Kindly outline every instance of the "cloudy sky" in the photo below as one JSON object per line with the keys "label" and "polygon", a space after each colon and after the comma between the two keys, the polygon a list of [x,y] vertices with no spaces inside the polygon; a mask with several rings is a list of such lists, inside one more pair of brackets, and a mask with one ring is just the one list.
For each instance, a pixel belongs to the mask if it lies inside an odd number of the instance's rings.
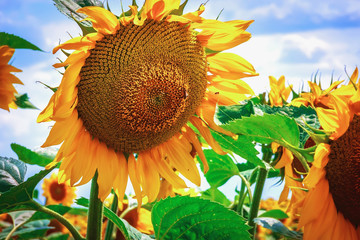
{"label": "cloudy sky", "polygon": [[[252,38],[247,42],[228,51],[237,53],[253,64],[260,76],[247,81],[257,93],[269,91],[268,76],[271,75],[277,78],[284,74],[288,83],[293,84],[296,90],[308,81],[318,70],[325,87],[330,80],[332,75],[337,79],[346,79],[345,66],[349,75],[360,62],[360,0],[319,0],[315,1],[305,0],[277,0],[273,1],[265,0],[209,0],[206,6],[206,10],[203,16],[207,18],[216,18],[224,8],[218,20],[224,21],[238,19],[249,20],[254,18],[255,22],[247,30],[252,33]],[[51,0],[0,0],[0,30],[20,36],[40,47],[45,52],[40,52],[28,50],[17,50],[12,60],[12,65],[24,71],[16,75],[24,82],[25,86],[17,86],[18,93],[28,93],[32,102],[40,109],[44,108],[53,93],[37,82],[41,81],[51,86],[57,86],[61,80],[61,76],[52,66],[60,55],[52,55],[51,51],[60,41],[64,42],[69,39],[69,34],[76,37],[81,32],[75,23],[57,11]],[[16,157],[10,147],[10,143],[14,142],[32,149],[38,148],[45,140],[51,125],[46,123],[36,124],[36,118],[41,110],[13,110],[9,113],[0,109],[0,156]],[[195,0],[190,0],[186,12],[195,10],[203,1]],[[116,13],[121,13],[119,4],[120,0],[109,0],[111,9]],[[130,4],[130,0],[123,0],[124,9]]]}

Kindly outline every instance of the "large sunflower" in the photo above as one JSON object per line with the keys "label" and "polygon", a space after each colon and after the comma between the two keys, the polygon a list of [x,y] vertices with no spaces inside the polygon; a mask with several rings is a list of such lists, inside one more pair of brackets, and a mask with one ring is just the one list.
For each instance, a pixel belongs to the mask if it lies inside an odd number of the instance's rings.
{"label": "large sunflower", "polygon": [[257,75],[251,64],[236,54],[219,52],[233,47],[248,40],[251,35],[244,30],[253,22],[237,20],[226,22],[205,19],[200,16],[205,8],[201,5],[198,11],[179,16],[170,14],[180,6],[180,0],[147,0],[139,13],[136,6],[130,6],[132,14],[118,18],[110,12],[100,7],[87,7],[77,10],[89,16],[85,19],[91,22],[96,32],[74,38],[56,47],[54,53],[60,49],[74,50],[65,62],[53,65],[66,68],[61,84],[47,106],[39,116],[38,121],[56,121],[43,147],[63,143],[54,161],[62,161],[59,173],[60,183],[69,179],[72,185],[80,185],[89,181],[98,171],[99,198],[103,201],[113,188],[121,201],[129,176],[140,205],[142,196],[147,195],[150,201],[155,200],[160,190],[160,179],[165,179],[176,188],[186,187],[184,180],[179,177],[179,173],[195,184],[200,184],[200,176],[192,154],[196,151],[207,170],[208,166],[194,127],[217,153],[224,154],[220,147],[213,139],[209,128],[231,136],[235,135],[216,125],[213,118],[217,105],[228,105],[235,104],[254,92],[240,78]]}
{"label": "large sunflower", "polygon": [[14,49],[7,46],[8,45],[0,46],[0,108],[4,109],[9,111],[9,108],[18,108],[14,102],[15,98],[14,94],[18,93],[12,84],[23,84],[18,78],[10,72],[21,72],[21,70],[14,67],[8,63],[12,57],[15,51]]}
{"label": "large sunflower", "polygon": [[[326,114],[329,113],[329,125],[324,124],[324,129],[328,131],[335,131],[329,136],[330,140],[328,143],[322,143],[317,146],[313,163],[308,174],[303,182],[305,187],[309,190],[303,202],[300,220],[299,227],[304,227],[304,240],[311,239],[339,240],[338,239],[356,240],[360,239],[360,143],[359,137],[360,133],[360,83],[353,89],[353,95],[342,98],[336,95],[329,94],[325,111],[317,109],[317,112],[322,114],[319,118],[326,119]],[[348,86],[342,85],[347,89],[341,89],[348,91]],[[357,75],[352,74],[356,81]]]}
{"label": "large sunflower", "polygon": [[50,178],[45,178],[43,184],[42,183],[43,194],[46,198],[46,204],[49,205],[57,204],[61,204],[65,206],[70,206],[73,202],[76,197],[76,192],[75,194],[76,189],[72,187],[67,183],[58,183],[58,175],[55,173],[53,173]]}

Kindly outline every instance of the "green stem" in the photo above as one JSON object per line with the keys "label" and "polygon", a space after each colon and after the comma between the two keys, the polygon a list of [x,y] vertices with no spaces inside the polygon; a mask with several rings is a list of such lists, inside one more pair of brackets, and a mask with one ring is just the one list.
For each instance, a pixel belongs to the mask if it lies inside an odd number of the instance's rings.
{"label": "green stem", "polygon": [[82,240],[84,239],[78,231],[68,220],[58,213],[46,207],[41,205],[34,200],[31,200],[31,202],[35,210],[45,213],[51,216],[52,216],[69,230],[75,240]]}
{"label": "green stem", "polygon": [[239,215],[242,215],[242,212],[244,200],[246,195],[245,192],[245,184],[242,183],[241,186],[239,193],[239,198],[236,210]]}
{"label": "green stem", "polygon": [[98,197],[98,190],[99,192],[97,181],[98,175],[97,171],[92,180],[91,186],[90,197],[89,207],[88,214],[87,230],[86,239],[89,240],[101,240],[103,213],[103,204],[99,198]]}
{"label": "green stem", "polygon": [[[249,215],[248,222],[248,223],[251,228],[249,231],[253,236],[254,240],[255,238],[256,228],[255,224],[253,220],[257,217],[260,203],[263,190],[266,179],[267,178],[268,170],[264,168],[259,168],[253,197],[253,201],[251,202]],[[263,158],[262,158],[264,162],[270,162],[272,155],[271,148],[268,146],[263,146]]]}
{"label": "green stem", "polygon": [[[114,226],[113,222],[108,219],[106,228],[105,233],[105,235],[104,240],[111,240],[112,238]],[[111,211],[115,213],[115,214],[117,213],[118,205],[118,200],[117,196],[113,191],[114,196],[113,201],[111,207]]]}

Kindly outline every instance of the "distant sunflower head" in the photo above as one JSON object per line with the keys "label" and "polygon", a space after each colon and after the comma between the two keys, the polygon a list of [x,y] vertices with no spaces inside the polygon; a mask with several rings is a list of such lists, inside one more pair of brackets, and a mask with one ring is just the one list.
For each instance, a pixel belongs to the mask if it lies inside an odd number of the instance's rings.
{"label": "distant sunflower head", "polygon": [[9,111],[9,108],[18,108],[14,102],[15,98],[14,94],[18,93],[12,84],[23,84],[17,77],[12,74],[12,72],[22,72],[18,69],[9,64],[8,64],[13,55],[15,51],[14,49],[9,47],[6,45],[2,45],[0,48],[0,108],[4,109]]}
{"label": "distant sunflower head", "polygon": [[201,5],[198,11],[182,15],[171,15],[179,7],[180,1],[147,0],[139,13],[136,6],[131,6],[131,14],[117,17],[109,11],[99,7],[85,7],[77,11],[88,16],[86,20],[91,21],[95,32],[74,38],[58,46],[53,50],[74,50],[65,61],[54,65],[56,67],[67,67],[60,86],[38,118],[39,122],[54,120],[56,122],[43,146],[48,146],[63,143],[54,162],[62,161],[59,177],[61,182],[69,179],[72,185],[87,183],[98,171],[99,196],[103,201],[113,188],[122,200],[129,175],[139,203],[145,194],[151,202],[159,195],[163,179],[176,188],[183,188],[187,186],[178,173],[196,184],[200,184],[200,176],[193,157],[196,152],[207,170],[208,166],[197,134],[203,136],[209,145],[218,153],[225,154],[212,137],[209,128],[231,136],[235,135],[214,124],[215,106],[235,104],[253,94],[251,88],[239,78],[257,75],[252,65],[238,55],[221,52],[248,40],[251,35],[244,30],[253,22],[240,20],[225,22],[204,19],[200,16],[205,8]]}
{"label": "distant sunflower head", "polygon": [[59,183],[57,174],[53,173],[50,178],[45,178],[43,184],[42,183],[43,194],[46,198],[46,204],[49,205],[57,204],[61,204],[65,206],[70,206],[73,202],[76,197],[75,191],[76,189],[70,186],[66,183]]}
{"label": "distant sunflower head", "polygon": [[[353,239],[355,240],[360,239],[360,219],[359,215],[360,209],[360,145],[359,137],[360,133],[360,97],[359,84],[354,88],[352,96],[342,97],[330,95],[329,105],[334,108],[322,112],[322,117],[326,119],[326,113],[329,113],[328,118],[332,119],[334,125],[338,126],[335,132],[331,134],[331,140],[327,143],[322,143],[317,146],[315,153],[314,161],[308,174],[304,180],[305,187],[309,189],[304,201],[299,224],[299,228],[304,226],[304,239]],[[336,118],[332,117],[334,113],[338,114]],[[340,88],[339,91],[345,91]]]}

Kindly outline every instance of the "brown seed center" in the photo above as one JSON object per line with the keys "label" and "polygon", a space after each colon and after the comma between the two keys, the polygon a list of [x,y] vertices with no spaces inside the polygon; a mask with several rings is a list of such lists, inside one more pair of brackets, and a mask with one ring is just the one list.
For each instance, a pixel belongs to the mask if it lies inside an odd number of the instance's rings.
{"label": "brown seed center", "polygon": [[66,195],[66,188],[65,184],[58,184],[57,182],[53,182],[52,184],[51,182],[50,189],[51,197],[55,200],[59,202],[60,202],[65,199]]}
{"label": "brown seed center", "polygon": [[331,152],[329,156],[329,161],[325,168],[326,172],[326,177],[329,182],[329,188],[335,203],[336,207],[354,226],[358,226],[360,223],[360,151],[360,117],[355,115],[346,133],[339,138],[331,143]]}
{"label": "brown seed center", "polygon": [[206,59],[204,49],[200,44],[192,31],[176,22],[158,22],[151,20],[146,20],[143,26],[137,26],[132,23],[126,26],[122,26],[117,33],[104,36],[104,38],[96,43],[80,72],[81,79],[78,85],[78,103],[77,108],[79,115],[90,134],[117,151],[129,153],[143,151],[166,141],[182,128],[200,104],[204,96],[207,83],[206,77],[207,71]]}

